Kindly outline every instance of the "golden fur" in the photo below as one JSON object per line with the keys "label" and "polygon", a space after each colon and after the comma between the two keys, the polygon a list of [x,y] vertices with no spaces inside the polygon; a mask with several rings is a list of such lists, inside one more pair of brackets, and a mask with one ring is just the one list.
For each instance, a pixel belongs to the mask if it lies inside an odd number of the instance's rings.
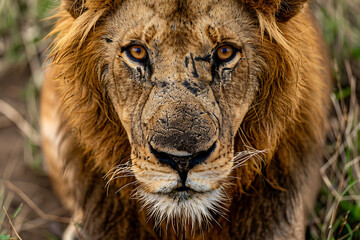
{"label": "golden fur", "polygon": [[[41,99],[43,147],[48,169],[56,190],[73,215],[74,222],[81,222],[82,228],[78,230],[82,239],[161,239],[186,237],[212,239],[304,239],[307,210],[312,207],[319,180],[318,170],[321,163],[321,152],[327,128],[327,115],[331,82],[327,59],[318,30],[305,0],[292,0],[254,1],[250,0],[202,1],[177,0],[164,2],[133,0],[98,0],[76,1],[64,0],[56,16],[56,24],[50,35],[55,37],[50,56],[52,63],[48,68]],[[147,143],[172,154],[178,153],[159,135],[172,135],[173,131],[160,122],[165,117],[164,112],[169,113],[172,120],[166,123],[186,130],[193,126],[199,127],[199,143],[189,143],[195,133],[189,130],[186,152],[207,150],[216,141],[215,149],[203,164],[196,165],[188,174],[188,185],[197,192],[191,195],[169,192],[180,184],[177,173],[157,160]],[[230,42],[240,47],[237,63],[225,63],[233,70],[217,80],[209,69],[213,60],[203,61],[203,55],[223,42]],[[124,55],[123,50],[131,41],[135,40],[149,47],[152,69],[141,69]],[[199,117],[192,109],[207,113]],[[189,68],[187,61],[194,56],[195,60]],[[139,76],[132,69],[140,71]],[[208,133],[201,133],[203,127]]]}

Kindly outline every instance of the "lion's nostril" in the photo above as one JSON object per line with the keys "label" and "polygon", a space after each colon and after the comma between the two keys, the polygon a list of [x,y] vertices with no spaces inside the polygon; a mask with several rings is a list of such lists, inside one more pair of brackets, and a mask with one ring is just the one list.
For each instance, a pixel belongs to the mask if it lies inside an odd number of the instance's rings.
{"label": "lion's nostril", "polygon": [[150,148],[151,152],[158,160],[161,164],[167,165],[176,170],[177,170],[177,163],[173,160],[172,155],[169,154],[164,152],[159,152],[152,147],[150,143]]}
{"label": "lion's nostril", "polygon": [[202,151],[195,154],[193,154],[192,158],[190,160],[189,165],[189,169],[193,168],[195,166],[204,162],[211,154],[215,149],[216,147],[216,142],[206,151]]}
{"label": "lion's nostril", "polygon": [[149,144],[151,152],[158,160],[160,164],[166,165],[177,171],[184,185],[187,177],[187,173],[194,167],[204,162],[209,158],[212,153],[216,148],[216,141],[208,150],[199,152],[194,154],[178,154],[174,155],[170,153],[162,152],[160,152],[155,149]]}

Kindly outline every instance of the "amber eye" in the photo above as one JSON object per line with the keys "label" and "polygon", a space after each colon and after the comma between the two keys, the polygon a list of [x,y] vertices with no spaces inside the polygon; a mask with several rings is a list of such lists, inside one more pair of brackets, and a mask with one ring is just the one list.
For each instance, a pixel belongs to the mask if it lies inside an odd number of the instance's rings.
{"label": "amber eye", "polygon": [[231,59],[234,55],[235,50],[234,49],[232,46],[228,45],[224,45],[224,46],[219,47],[216,52],[218,59],[222,61],[226,61],[231,60]]}
{"label": "amber eye", "polygon": [[143,46],[139,45],[132,45],[128,48],[128,52],[131,58],[136,61],[140,61],[144,60],[147,56],[147,52],[145,48]]}

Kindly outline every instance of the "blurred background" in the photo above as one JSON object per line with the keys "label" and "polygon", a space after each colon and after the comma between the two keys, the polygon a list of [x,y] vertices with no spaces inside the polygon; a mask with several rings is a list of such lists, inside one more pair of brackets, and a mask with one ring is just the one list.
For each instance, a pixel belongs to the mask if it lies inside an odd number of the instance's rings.
{"label": "blurred background", "polygon": [[[39,132],[38,117],[39,109],[38,100],[42,79],[42,65],[46,57],[46,50],[52,40],[43,38],[49,31],[53,21],[45,18],[50,17],[60,1],[50,0],[0,0],[0,208],[0,240],[17,239],[34,240],[45,239],[52,240],[59,239],[68,221],[68,214],[61,206],[52,192],[49,181],[43,168],[43,162],[39,142]],[[332,67],[336,83],[332,96],[333,108],[331,123],[331,130],[328,136],[328,143],[324,155],[327,161],[321,169],[323,183],[316,204],[309,217],[309,223],[306,239],[360,239],[360,125],[359,121],[360,79],[360,0],[312,0],[311,7],[321,26],[332,60]]]}

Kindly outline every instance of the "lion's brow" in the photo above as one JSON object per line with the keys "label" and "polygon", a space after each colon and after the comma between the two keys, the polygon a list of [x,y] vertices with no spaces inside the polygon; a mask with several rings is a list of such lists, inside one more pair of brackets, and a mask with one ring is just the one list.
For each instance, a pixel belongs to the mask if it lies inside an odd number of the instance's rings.
{"label": "lion's brow", "polygon": [[153,25],[148,26],[143,32],[143,37],[142,37],[148,45],[152,40],[153,40],[157,32],[156,27],[156,26],[152,24]]}

